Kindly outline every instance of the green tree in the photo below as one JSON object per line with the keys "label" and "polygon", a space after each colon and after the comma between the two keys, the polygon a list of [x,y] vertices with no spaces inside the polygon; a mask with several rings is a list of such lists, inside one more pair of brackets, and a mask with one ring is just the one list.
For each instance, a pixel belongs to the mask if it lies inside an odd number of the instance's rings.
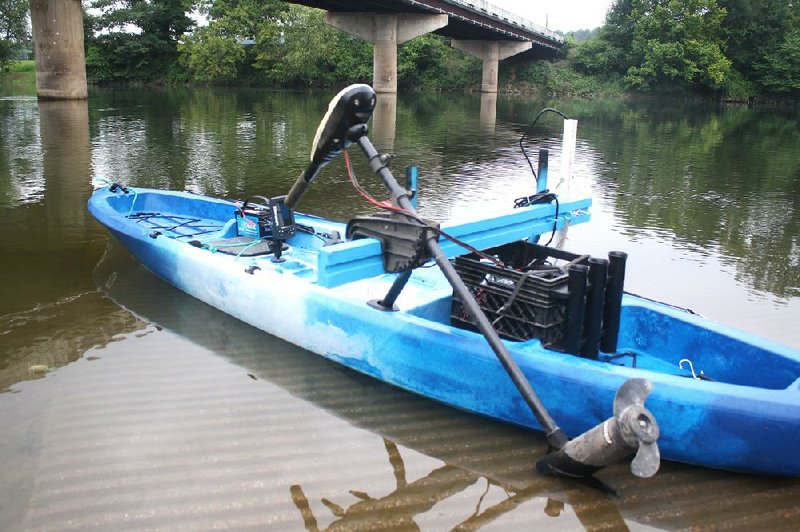
{"label": "green tree", "polygon": [[30,42],[30,35],[28,22],[29,14],[29,4],[28,0],[0,0],[0,70],[5,70],[10,62],[16,58],[16,54],[19,49]]}
{"label": "green tree", "polygon": [[192,0],[94,0],[90,6],[101,13],[96,16],[90,16],[88,21],[93,30],[100,33],[96,36],[92,35],[87,44],[87,73],[92,81],[130,80],[150,81],[165,76],[177,59],[177,46],[179,39],[195,25],[187,13],[193,8]]}
{"label": "green tree", "polygon": [[237,77],[240,65],[245,57],[244,47],[232,36],[220,33],[216,27],[204,27],[185,37],[184,42],[180,44],[178,48],[181,65],[186,69],[192,79],[200,82],[215,83],[231,81]]}
{"label": "green tree", "polygon": [[730,90],[734,90],[741,84],[745,84],[745,88],[740,90],[747,96],[752,96],[758,88],[769,91],[778,90],[782,84],[777,82],[780,76],[776,76],[772,69],[776,66],[782,73],[783,78],[790,73],[784,70],[788,64],[775,55],[779,49],[792,56],[790,33],[798,29],[798,14],[800,3],[793,0],[718,0],[721,7],[728,11],[722,26],[727,40],[726,55],[732,62],[732,71],[729,77]]}
{"label": "green tree", "polygon": [[612,5],[598,38],[580,45],[573,64],[589,73],[614,72],[624,76],[628,86],[642,90],[686,88],[715,89],[721,86],[730,67],[730,61],[725,57],[722,24],[725,14],[715,0],[616,0]]}
{"label": "green tree", "polygon": [[721,86],[730,66],[730,61],[724,56],[721,26],[725,13],[714,0],[645,0],[639,2],[632,12],[636,25],[632,45],[633,64],[628,70],[625,79],[631,86],[644,89],[659,85],[676,83],[685,87],[696,86],[714,89]]}
{"label": "green tree", "polygon": [[434,34],[427,34],[416,38],[402,45],[398,50],[398,81],[401,87],[454,90],[476,86],[479,82],[481,74],[481,64],[479,60],[451,47],[445,38]]}
{"label": "green tree", "polygon": [[769,50],[764,56],[762,65],[759,71],[761,84],[768,90],[775,93],[800,95],[800,29],[786,35],[783,41],[773,49]]}
{"label": "green tree", "polygon": [[599,34],[600,28],[596,28],[592,29],[583,29],[567,33],[567,37],[572,37],[576,43],[580,43],[596,38]]}
{"label": "green tree", "polygon": [[371,77],[372,57],[371,48],[368,44],[349,36],[324,23],[324,11],[292,5],[279,24],[263,25],[256,37],[255,47],[257,54],[253,66],[268,83],[295,86],[330,86],[346,82],[369,81]]}
{"label": "green tree", "polygon": [[201,11],[206,14],[213,25],[219,26],[220,33],[241,38],[254,38],[264,26],[269,26],[281,23],[288,14],[291,8],[291,4],[280,0],[205,0],[201,7]]}
{"label": "green tree", "polygon": [[[229,79],[235,65],[236,71],[236,78],[243,81],[258,78],[258,71],[252,67],[265,43],[259,41],[259,36],[263,40],[265,36],[270,44],[278,38],[270,38],[280,34],[280,27],[284,25],[291,8],[291,4],[278,0],[200,0],[199,9],[209,20],[208,26],[197,31],[195,35],[188,37],[180,48],[181,64],[189,70],[190,77],[196,81],[223,81]],[[212,64],[215,53],[225,65],[223,69]]]}

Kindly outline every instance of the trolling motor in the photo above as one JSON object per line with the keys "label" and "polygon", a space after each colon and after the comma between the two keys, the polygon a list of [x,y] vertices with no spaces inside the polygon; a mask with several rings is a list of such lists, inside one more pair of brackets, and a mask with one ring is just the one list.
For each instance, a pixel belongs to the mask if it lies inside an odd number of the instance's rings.
{"label": "trolling motor", "polygon": [[327,111],[319,125],[312,146],[309,165],[300,175],[287,195],[284,204],[290,208],[294,208],[320,170],[331,161],[341,154],[342,150],[351,143],[346,134],[351,127],[358,125],[365,125],[371,116],[375,106],[376,98],[374,91],[368,84],[355,84],[341,90],[331,101]]}
{"label": "trolling motor", "polygon": [[[464,309],[471,316],[545,432],[548,441],[554,451],[539,462],[539,470],[575,477],[589,477],[597,470],[636,453],[631,469],[636,476],[649,477],[657,472],[659,464],[659,454],[656,440],[659,434],[655,418],[643,405],[653,385],[642,379],[631,379],[618,389],[614,403],[614,416],[571,441],[553,419],[508,351],[495,330],[439,245],[437,231],[420,230],[413,235],[424,240],[425,256],[434,259],[462,302]],[[399,185],[387,166],[385,158],[380,156],[367,136],[367,124],[375,105],[375,92],[367,85],[359,84],[345,88],[334,97],[318,129],[312,148],[310,164],[301,174],[289,193],[285,202],[290,208],[295,206],[320,169],[337,156],[350,144],[357,144],[367,158],[370,168],[383,182],[395,207],[403,211],[407,222],[423,228],[429,224],[419,218],[406,190]],[[412,269],[408,269],[400,275],[387,296],[396,296],[403,287]]]}

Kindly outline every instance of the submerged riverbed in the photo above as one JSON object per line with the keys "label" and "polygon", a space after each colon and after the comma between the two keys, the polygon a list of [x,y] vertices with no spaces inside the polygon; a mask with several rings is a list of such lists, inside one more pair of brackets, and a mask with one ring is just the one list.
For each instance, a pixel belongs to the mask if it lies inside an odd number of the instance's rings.
{"label": "submerged riverbed", "polygon": [[[92,92],[88,102],[40,102],[28,97],[0,98],[0,277],[0,459],[0,529],[183,529],[254,526],[290,529],[394,527],[432,530],[485,528],[624,529],[719,527],[794,529],[800,527],[800,480],[746,476],[668,463],[654,480],[633,479],[623,466],[608,468],[598,476],[618,492],[616,497],[578,484],[537,475],[532,464],[547,449],[543,436],[468,415],[376,382],[253,329],[169,287],[139,267],[86,212],[85,204],[97,176],[136,186],[163,187],[234,198],[285,193],[306,163],[314,133],[331,94],[178,89]],[[550,185],[571,194],[593,196],[592,222],[571,228],[564,248],[599,255],[618,249],[629,252],[626,290],[693,309],[710,318],[798,348],[800,340],[800,114],[790,110],[619,102],[531,101],[525,98],[406,94],[381,100],[370,130],[376,147],[396,154],[395,173],[412,163],[420,166],[419,206],[423,216],[443,221],[474,218],[513,207],[513,199],[534,192],[533,178],[516,142],[540,108],[554,107],[579,120],[574,182],[560,184],[560,121],[547,114],[532,132],[528,152],[551,148]],[[343,220],[373,211],[348,184],[341,160],[323,170],[299,210]],[[376,196],[384,195],[356,153],[358,179]]]}

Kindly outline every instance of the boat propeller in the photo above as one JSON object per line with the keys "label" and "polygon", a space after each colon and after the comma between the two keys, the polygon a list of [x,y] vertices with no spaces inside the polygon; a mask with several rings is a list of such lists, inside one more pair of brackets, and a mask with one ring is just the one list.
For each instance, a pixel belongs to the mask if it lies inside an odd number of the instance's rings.
{"label": "boat propeller", "polygon": [[[543,429],[551,446],[555,450],[537,464],[541,471],[557,473],[573,477],[588,477],[601,468],[636,453],[631,469],[636,476],[645,477],[653,476],[659,468],[659,451],[656,442],[660,431],[653,416],[643,405],[652,388],[652,383],[643,379],[632,379],[623,384],[617,392],[613,407],[614,416],[571,441],[557,425],[504,344],[448,258],[439,246],[436,232],[428,232],[424,237],[428,255],[433,258],[481,332]],[[343,89],[334,97],[317,131],[312,150],[310,164],[300,175],[285,199],[285,205],[294,208],[319,170],[338,155],[350,144],[357,144],[365,156],[372,171],[382,180],[395,206],[415,215],[416,211],[408,196],[408,191],[400,186],[367,136],[367,123],[375,106],[375,93],[369,85],[357,84]],[[403,281],[397,289],[402,291]]]}
{"label": "boat propeller", "polygon": [[656,474],[660,465],[660,455],[657,440],[659,436],[659,427],[654,417],[644,406],[644,402],[653,387],[652,383],[644,379],[630,379],[618,389],[613,404],[613,416],[580,436],[571,440],[563,447],[548,455],[537,463],[537,467],[541,472],[554,473],[575,477],[586,477],[605,466],[619,462],[635,453],[631,466],[632,474],[642,478],[649,478]]}

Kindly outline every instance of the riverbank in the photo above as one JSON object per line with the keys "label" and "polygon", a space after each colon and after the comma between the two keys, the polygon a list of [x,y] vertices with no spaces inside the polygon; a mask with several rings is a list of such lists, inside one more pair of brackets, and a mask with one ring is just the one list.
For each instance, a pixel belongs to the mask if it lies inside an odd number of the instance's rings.
{"label": "riverbank", "polygon": [[[499,75],[499,93],[509,95],[523,95],[535,98],[561,98],[595,100],[657,100],[663,98],[684,101],[718,101],[731,104],[752,104],[786,107],[796,106],[797,102],[788,98],[752,97],[741,100],[725,98],[718,94],[703,94],[691,91],[669,90],[646,93],[628,90],[620,77],[611,76],[603,78],[582,73],[570,67],[566,60],[552,62],[544,61],[516,64],[512,61],[501,65]],[[253,88],[271,90],[308,90],[310,87],[297,87],[289,85],[255,83],[251,80],[232,80],[226,83],[204,83],[162,79],[149,82],[137,81],[89,84],[98,87],[157,87],[166,86],[199,88],[222,87],[234,89]],[[0,72],[0,96],[36,96],[35,61],[29,60],[13,63],[7,72]],[[476,76],[476,83],[471,86],[456,86],[440,87],[433,85],[405,86],[400,79],[401,92],[430,93],[474,93],[479,91],[479,80]],[[315,90],[334,90],[337,86],[318,86]]]}
{"label": "riverbank", "polygon": [[0,72],[0,95],[9,96],[24,96],[36,94],[35,68],[35,62],[30,60],[16,62],[11,64],[7,72]]}

